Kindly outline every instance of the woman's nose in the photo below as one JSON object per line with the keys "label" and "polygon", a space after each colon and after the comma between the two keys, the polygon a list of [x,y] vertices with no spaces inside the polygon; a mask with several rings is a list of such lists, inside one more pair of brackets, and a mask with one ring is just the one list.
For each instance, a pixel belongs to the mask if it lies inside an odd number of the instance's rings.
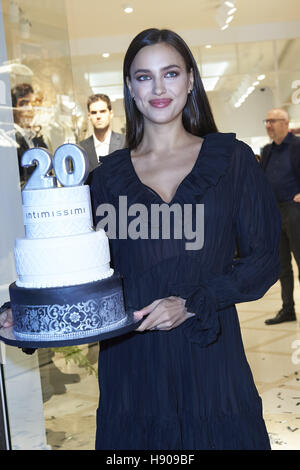
{"label": "woman's nose", "polygon": [[153,93],[160,96],[161,95],[166,92],[165,86],[163,82],[163,80],[159,79],[155,80],[153,80]]}

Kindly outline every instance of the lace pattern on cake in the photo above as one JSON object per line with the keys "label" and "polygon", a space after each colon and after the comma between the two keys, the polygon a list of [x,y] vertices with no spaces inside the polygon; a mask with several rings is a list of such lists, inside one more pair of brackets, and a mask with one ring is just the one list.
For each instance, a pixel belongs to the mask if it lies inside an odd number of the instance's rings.
{"label": "lace pattern on cake", "polygon": [[59,304],[45,305],[25,306],[16,305],[14,317],[14,331],[16,338],[46,339],[48,340],[60,338],[73,338],[86,336],[90,336],[117,328],[128,321],[124,310],[122,294],[120,291],[111,295],[99,299],[91,299],[87,301],[71,304],[57,305]]}

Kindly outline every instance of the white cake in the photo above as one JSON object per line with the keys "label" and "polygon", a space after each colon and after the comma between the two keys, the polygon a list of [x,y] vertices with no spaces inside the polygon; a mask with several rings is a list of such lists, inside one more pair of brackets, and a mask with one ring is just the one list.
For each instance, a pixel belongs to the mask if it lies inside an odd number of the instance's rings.
{"label": "white cake", "polygon": [[[64,174],[66,182],[65,186],[57,187],[55,179],[46,175],[37,184],[37,189],[24,189],[22,195],[25,237],[15,240],[15,259],[17,279],[9,288],[14,323],[13,330],[16,339],[36,347],[47,347],[51,345],[80,344],[117,334],[120,329],[132,328],[133,320],[125,313],[121,276],[110,267],[109,241],[103,229],[95,231],[93,227],[89,186],[81,184],[85,181],[87,157],[80,148],[72,144],[65,144],[56,151],[53,160],[53,167],[57,166],[60,176],[64,170],[64,157],[74,156],[73,167],[77,161],[77,174],[74,170],[70,177],[80,174],[80,182],[75,185],[69,182],[68,175]],[[51,159],[43,149],[30,149],[22,156],[22,164],[29,165],[36,159],[46,160],[50,165]],[[61,166],[55,156],[62,156]]]}
{"label": "white cake", "polygon": [[92,227],[90,196],[89,185],[74,187],[60,187],[48,189],[32,190],[24,190],[22,194],[24,223],[26,237],[16,239],[15,246],[15,260],[17,275],[16,286],[30,288],[40,288],[76,285],[104,279],[112,275],[113,271],[110,267],[110,256],[108,238],[103,230],[95,231]]}

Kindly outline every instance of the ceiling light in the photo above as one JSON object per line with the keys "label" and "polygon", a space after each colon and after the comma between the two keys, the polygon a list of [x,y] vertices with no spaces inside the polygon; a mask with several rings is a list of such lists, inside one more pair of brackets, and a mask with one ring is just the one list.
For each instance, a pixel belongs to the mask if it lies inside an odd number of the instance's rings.
{"label": "ceiling light", "polygon": [[228,28],[229,24],[225,24],[225,25],[221,27],[221,30],[224,30]]}
{"label": "ceiling light", "polygon": [[133,12],[133,7],[129,6],[131,5],[125,5],[123,9],[125,13],[129,14]]}
{"label": "ceiling light", "polygon": [[237,10],[237,8],[235,7],[231,9],[230,9],[227,14],[229,15],[233,15]]}
{"label": "ceiling light", "polygon": [[209,45],[205,45],[205,48],[211,48],[212,46],[208,44]]}
{"label": "ceiling light", "polygon": [[212,91],[215,89],[216,85],[228,66],[228,62],[209,62],[211,63],[206,63],[202,65],[202,80],[204,87],[206,91]]}
{"label": "ceiling light", "polygon": [[223,61],[221,62],[211,62],[203,63],[202,66],[202,77],[219,77],[224,74],[225,71],[228,66],[229,65],[227,61]]}
{"label": "ceiling light", "polygon": [[102,56],[103,58],[107,58],[111,56],[110,55],[109,53],[103,53]]}
{"label": "ceiling light", "polygon": [[260,81],[264,79],[266,77],[264,76],[266,75],[262,74],[258,76],[257,79],[258,80]]}
{"label": "ceiling light", "polygon": [[[237,10],[234,3],[230,1],[221,0],[217,9],[216,14],[216,21],[219,26],[221,30],[225,30],[230,22],[233,20],[233,16],[234,14]],[[226,27],[223,26],[227,25]]]}
{"label": "ceiling light", "polygon": [[250,77],[251,78],[250,76],[246,75],[240,84],[237,89],[233,94],[230,99],[230,103],[233,107],[237,108],[241,106],[248,98],[255,89],[255,85],[259,84],[258,80],[254,81],[251,85]]}
{"label": "ceiling light", "polygon": [[205,78],[205,76],[202,80],[203,86],[206,92],[209,92],[214,90],[218,81],[219,81],[219,77],[209,77]]}

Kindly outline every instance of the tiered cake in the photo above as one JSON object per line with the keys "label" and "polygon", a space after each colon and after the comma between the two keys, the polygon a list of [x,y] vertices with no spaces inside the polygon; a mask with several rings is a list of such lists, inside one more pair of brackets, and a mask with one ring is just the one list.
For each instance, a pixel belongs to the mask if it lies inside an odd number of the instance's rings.
{"label": "tiered cake", "polygon": [[13,329],[16,340],[55,342],[59,341],[84,340],[114,330],[121,328],[128,320],[124,309],[123,294],[120,276],[110,268],[110,256],[108,238],[102,229],[94,231],[92,220],[89,185],[81,185],[66,187],[55,187],[39,189],[23,189],[22,195],[25,237],[15,240],[15,258],[17,281],[9,287],[14,324]]}

